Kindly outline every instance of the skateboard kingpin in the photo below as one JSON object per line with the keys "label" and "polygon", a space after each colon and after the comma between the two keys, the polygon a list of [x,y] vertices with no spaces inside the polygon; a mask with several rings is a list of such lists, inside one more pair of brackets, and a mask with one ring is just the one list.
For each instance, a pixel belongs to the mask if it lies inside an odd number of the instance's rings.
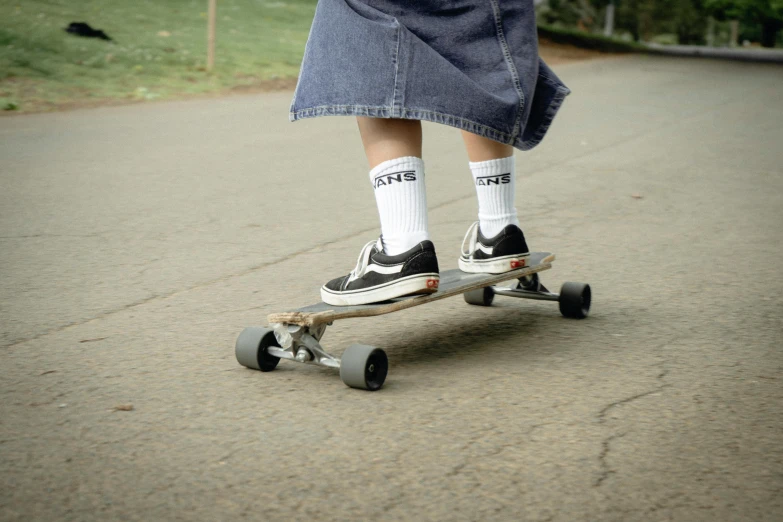
{"label": "skateboard kingpin", "polygon": [[[388,359],[383,349],[357,344],[350,345],[339,358],[328,354],[319,343],[327,326],[340,319],[375,316],[390,313],[461,294],[468,304],[490,307],[495,295],[541,300],[558,301],[561,314],[569,318],[586,318],[591,304],[591,290],[588,284],[568,282],[562,286],[560,294],[550,293],[539,281],[538,272],[551,268],[555,255],[544,252],[533,252],[526,260],[526,266],[500,274],[474,274],[455,269],[441,272],[438,292],[424,295],[402,297],[378,303],[348,306],[332,306],[323,302],[288,312],[269,314],[268,319],[269,327],[250,327],[243,330],[236,341],[235,351],[238,362],[246,367],[266,372],[274,370],[281,358],[339,369],[342,381],[350,387],[374,391],[382,387],[388,371]],[[510,287],[494,286],[508,280],[515,280]]]}

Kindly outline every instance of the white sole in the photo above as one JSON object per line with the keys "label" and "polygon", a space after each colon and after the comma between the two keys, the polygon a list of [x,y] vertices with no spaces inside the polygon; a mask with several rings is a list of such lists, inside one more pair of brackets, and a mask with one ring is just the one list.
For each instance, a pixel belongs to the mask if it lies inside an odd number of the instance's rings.
{"label": "white sole", "polygon": [[526,267],[529,254],[523,255],[512,255],[486,260],[472,260],[468,262],[464,261],[460,256],[459,260],[459,267],[463,272],[474,273],[480,273],[499,274]]}
{"label": "white sole", "polygon": [[321,288],[321,297],[324,303],[335,306],[347,306],[376,303],[399,297],[415,294],[433,293],[437,291],[439,282],[439,275],[434,273],[420,274],[399,280],[385,286],[349,292],[338,293],[328,290],[325,286]]}

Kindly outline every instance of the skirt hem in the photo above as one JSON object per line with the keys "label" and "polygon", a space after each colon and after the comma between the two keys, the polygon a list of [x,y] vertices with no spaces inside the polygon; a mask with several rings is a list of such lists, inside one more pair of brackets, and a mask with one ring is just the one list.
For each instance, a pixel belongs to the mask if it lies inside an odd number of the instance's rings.
{"label": "skirt hem", "polygon": [[442,124],[464,130],[495,141],[509,145],[524,151],[532,149],[542,141],[562,104],[566,96],[570,94],[570,90],[564,87],[558,87],[557,92],[551,100],[539,127],[530,139],[522,140],[522,133],[518,133],[516,138],[510,134],[482,124],[458,116],[430,110],[399,108],[388,106],[354,105],[324,105],[296,110],[289,113],[289,118],[291,122],[302,119],[326,116],[361,116],[379,118],[388,118],[418,120]]}

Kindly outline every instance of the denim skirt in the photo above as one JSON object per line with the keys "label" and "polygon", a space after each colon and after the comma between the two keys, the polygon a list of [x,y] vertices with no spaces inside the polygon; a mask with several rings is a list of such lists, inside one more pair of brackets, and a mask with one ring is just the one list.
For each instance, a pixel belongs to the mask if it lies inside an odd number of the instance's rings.
{"label": "denim skirt", "polygon": [[538,55],[538,43],[533,0],[319,0],[316,10],[290,112],[291,122],[303,118],[331,115],[345,115],[423,120],[449,125],[528,151],[541,141],[569,91]]}

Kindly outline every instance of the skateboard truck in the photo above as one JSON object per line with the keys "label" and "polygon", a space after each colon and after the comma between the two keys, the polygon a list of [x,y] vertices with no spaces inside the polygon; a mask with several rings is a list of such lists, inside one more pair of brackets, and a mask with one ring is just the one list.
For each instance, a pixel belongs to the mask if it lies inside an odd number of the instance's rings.
{"label": "skateboard truck", "polygon": [[323,335],[327,325],[323,324],[314,327],[308,326],[290,325],[275,323],[270,326],[280,347],[270,346],[268,350],[269,354],[281,358],[333,368],[340,369],[340,359],[326,352],[318,342]]}
{"label": "skateboard truck", "polygon": [[326,352],[319,342],[326,328],[326,323],[315,326],[304,326],[291,324],[273,323],[270,328],[256,327],[245,328],[237,339],[235,351],[238,362],[244,366],[266,372],[274,370],[281,359],[339,369],[342,381],[350,387],[375,391],[383,385],[388,371],[388,359],[384,351],[376,347],[359,344],[350,345],[343,353],[341,359]]}
{"label": "skateboard truck", "polygon": [[567,282],[562,285],[560,294],[550,292],[539,280],[538,275],[534,273],[528,276],[522,277],[513,282],[511,286],[488,286],[463,293],[464,300],[469,304],[481,306],[491,306],[495,295],[537,300],[552,301],[557,301],[562,315],[567,318],[582,319],[587,317],[591,304],[591,290],[589,285],[583,283]]}

